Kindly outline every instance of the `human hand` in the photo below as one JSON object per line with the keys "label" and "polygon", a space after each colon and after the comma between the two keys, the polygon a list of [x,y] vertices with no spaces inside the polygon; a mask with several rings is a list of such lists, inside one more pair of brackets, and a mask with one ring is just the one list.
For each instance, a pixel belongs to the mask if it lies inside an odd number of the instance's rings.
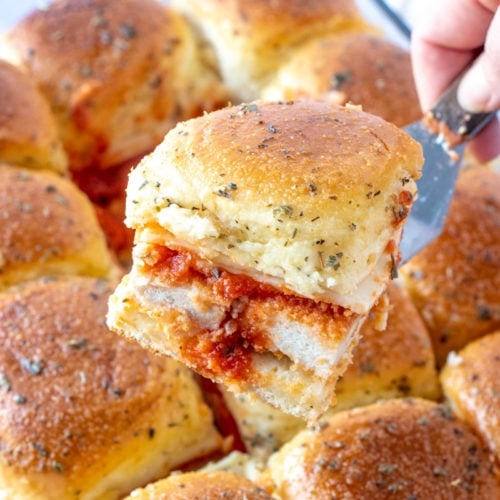
{"label": "human hand", "polygon": [[[464,109],[472,111],[494,111],[500,109],[500,8],[500,0],[427,0],[419,2],[419,9],[412,35],[412,55],[414,76],[422,108],[425,112],[431,108],[450,84],[467,66],[472,65],[465,73],[458,90],[458,99]],[[500,124],[497,117],[470,144],[470,151],[481,161],[488,161],[500,155]]]}

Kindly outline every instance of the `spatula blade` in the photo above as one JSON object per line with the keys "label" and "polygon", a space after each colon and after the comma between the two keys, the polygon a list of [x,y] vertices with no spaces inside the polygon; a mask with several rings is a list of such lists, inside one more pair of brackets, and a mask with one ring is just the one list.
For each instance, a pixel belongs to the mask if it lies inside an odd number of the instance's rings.
{"label": "spatula blade", "polygon": [[400,248],[403,262],[408,260],[431,242],[441,233],[453,194],[455,183],[463,156],[464,145],[459,145],[450,153],[446,144],[438,134],[432,134],[422,120],[408,126],[403,129],[423,146],[424,164],[421,178],[417,180],[418,194],[404,228]]}

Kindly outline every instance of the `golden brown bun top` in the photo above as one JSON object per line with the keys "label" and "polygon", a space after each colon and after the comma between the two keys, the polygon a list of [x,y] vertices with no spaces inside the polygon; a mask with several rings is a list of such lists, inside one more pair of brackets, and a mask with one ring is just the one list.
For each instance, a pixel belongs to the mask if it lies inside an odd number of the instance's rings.
{"label": "golden brown bun top", "polygon": [[107,277],[115,268],[106,245],[105,239],[91,204],[84,194],[69,180],[49,171],[24,169],[0,163],[0,288],[44,274],[83,274],[99,277]]}
{"label": "golden brown bun top", "polygon": [[2,444],[2,461],[29,475],[43,470],[81,476],[106,453],[107,446],[115,445],[136,433],[146,435],[155,431],[141,424],[141,418],[170,387],[175,371],[165,358],[156,356],[133,343],[127,342],[108,330],[105,324],[108,298],[112,290],[112,285],[100,280],[73,277],[68,279],[33,282],[0,297],[0,353],[2,405],[0,416],[0,433]]}
{"label": "golden brown bun top", "polygon": [[47,101],[27,75],[10,63],[0,60],[0,160],[25,167],[36,168],[44,168],[64,173],[67,167],[67,159],[62,147],[55,120]]}
{"label": "golden brown bun top", "polygon": [[470,427],[453,416],[447,407],[430,401],[417,399],[396,399],[345,412],[338,413],[314,430],[303,431],[283,447],[271,460],[272,475],[282,485],[278,490],[285,499],[346,498],[366,498],[381,499],[395,495],[400,498],[499,498],[500,486],[495,476],[487,447],[483,441],[471,431]]}
{"label": "golden brown bun top", "polygon": [[188,149],[197,160],[184,165],[189,171],[200,165],[197,173],[208,179],[220,179],[234,182],[238,186],[233,190],[227,187],[230,196],[236,200],[241,196],[245,202],[261,205],[289,198],[291,191],[299,209],[310,210],[313,206],[316,212],[310,212],[311,217],[320,216],[327,212],[338,191],[346,204],[361,191],[369,200],[370,196],[369,188],[378,180],[386,182],[393,178],[399,162],[403,162],[409,174],[416,176],[421,166],[420,146],[398,129],[370,115],[356,109],[325,105],[321,103],[255,103],[225,109],[181,125],[177,128],[179,152]]}
{"label": "golden brown bun top", "polygon": [[299,0],[186,0],[182,1],[192,11],[202,13],[209,16],[214,23],[217,18],[221,22],[227,23],[240,35],[247,35],[252,33],[259,37],[259,29],[263,28],[266,35],[280,32],[286,35],[292,29],[298,30],[302,27],[310,27],[313,23],[323,24],[333,16],[341,16],[349,18],[358,18],[359,14],[354,0],[311,0],[306,2]]}
{"label": "golden brown bun top", "polygon": [[249,480],[230,472],[221,471],[209,472],[201,471],[172,475],[167,478],[151,484],[144,488],[133,491],[127,500],[174,500],[197,499],[209,500],[226,499],[268,500],[272,498],[266,491]]}
{"label": "golden brown bun top", "polygon": [[339,107],[325,102],[267,103],[257,101],[220,110],[180,124],[170,132],[152,155],[145,157],[130,176],[127,197],[127,221],[135,229],[154,229],[159,225],[174,235],[181,244],[190,245],[212,260],[226,255],[236,268],[248,273],[256,271],[285,282],[288,287],[306,296],[332,291],[351,293],[375,266],[391,241],[397,242],[400,228],[415,190],[413,178],[418,176],[422,160],[421,147],[401,130],[377,117],[352,108]]}
{"label": "golden brown bun top", "polygon": [[472,340],[500,328],[500,230],[499,226],[500,214],[500,172],[485,166],[478,166],[462,170],[458,178],[454,195],[442,234],[401,268],[401,274],[430,332],[439,366],[444,365],[448,352],[459,350]]}
{"label": "golden brown bun top", "polygon": [[296,51],[291,58],[278,72],[263,93],[264,99],[292,99],[321,96],[331,99],[342,104],[349,102],[362,106],[365,111],[375,114],[401,127],[421,118],[421,111],[412,74],[410,54],[400,47],[381,37],[366,33],[340,33],[312,41]]}
{"label": "golden brown bun top", "polygon": [[[43,93],[47,96],[56,115],[72,169],[78,170],[91,165],[109,166],[149,151],[160,142],[166,130],[178,121],[194,115],[194,109],[189,113],[185,108],[195,107],[198,113],[200,104],[195,90],[199,80],[206,81],[204,73],[196,73],[197,79],[185,80],[194,68],[199,68],[193,36],[185,21],[167,5],[155,0],[55,0],[45,9],[35,10],[6,33],[1,50],[7,58],[25,69],[38,83]],[[192,94],[192,102],[184,102],[187,93]],[[156,133],[151,123],[161,130],[161,135]]]}

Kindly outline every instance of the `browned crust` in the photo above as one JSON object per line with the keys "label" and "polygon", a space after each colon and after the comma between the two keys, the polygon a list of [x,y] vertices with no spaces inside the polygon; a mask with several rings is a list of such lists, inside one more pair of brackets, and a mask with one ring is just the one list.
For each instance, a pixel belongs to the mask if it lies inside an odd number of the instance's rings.
{"label": "browned crust", "polygon": [[311,29],[316,26],[325,26],[331,18],[359,19],[359,12],[353,0],[313,0],[306,2],[299,0],[218,0],[214,1],[194,0],[188,0],[189,9],[202,15],[208,16],[213,22],[224,19],[229,21],[234,28],[233,35],[238,36],[251,36],[250,41],[253,35],[257,41],[263,32],[270,46],[277,39],[284,35],[292,36],[292,30]]}
{"label": "browned crust", "polygon": [[[421,166],[421,147],[400,130],[370,115],[357,110],[320,103],[260,103],[256,103],[217,111],[197,121],[188,122],[189,137],[185,141],[198,161],[185,166],[189,167],[203,165],[203,175],[217,177],[221,172],[221,164],[215,160],[222,155],[224,159],[224,171],[238,184],[238,189],[245,190],[246,184],[260,182],[259,193],[252,193],[264,199],[272,193],[277,198],[282,197],[292,189],[301,204],[327,205],[332,203],[332,193],[339,192],[368,197],[366,189],[370,181],[377,179],[386,180],[394,175],[394,162],[404,162],[410,173],[416,176]],[[311,196],[311,186],[294,186],[305,176],[309,176],[316,189]]]}
{"label": "browned crust", "polygon": [[[134,427],[135,416],[144,413],[167,386],[161,380],[163,370],[161,358],[156,358],[139,347],[118,338],[107,329],[104,322],[111,286],[106,283],[83,278],[66,281],[40,282],[0,298],[0,335],[3,348],[0,352],[3,380],[2,390],[3,394],[0,427],[3,442],[7,445],[2,452],[2,459],[5,464],[23,471],[58,470],[74,473],[91,468],[105,449],[113,444],[115,439]],[[148,429],[138,426],[134,431],[147,433]]]}
{"label": "browned crust", "polygon": [[196,26],[213,48],[225,83],[232,91],[235,100],[247,102],[257,98],[262,86],[278,67],[285,62],[299,45],[310,39],[323,36],[328,33],[352,30],[364,30],[368,28],[357,9],[356,4],[353,0],[316,0],[305,2],[298,0],[280,0],[276,1],[264,0],[173,0],[172,5],[181,12],[185,13],[190,21]]}
{"label": "browned crust", "polygon": [[[207,408],[203,405],[188,370],[167,358],[154,355],[138,345],[118,337],[105,326],[107,302],[114,286],[101,280],[73,277],[33,282],[0,297],[0,361],[1,371],[0,438],[2,442],[0,480],[7,480],[7,485],[25,492],[22,477],[28,478],[31,488],[44,494],[50,490],[50,482],[54,481],[54,491],[90,491],[101,486],[100,482],[116,469],[123,475],[119,488],[128,485],[137,486],[139,480],[152,480],[152,474],[167,473],[169,465],[181,465],[171,442],[166,443],[165,430],[185,427],[183,432],[195,431],[200,435],[186,437],[178,436],[179,442],[187,438],[194,451],[177,450],[179,456],[194,458],[195,453],[211,452],[218,443]],[[130,468],[122,470],[129,462],[132,449],[136,455],[137,465],[152,466],[150,471]],[[200,427],[200,422],[206,422],[207,429]],[[183,411],[192,411],[192,415],[183,415]]]}
{"label": "browned crust", "polygon": [[[272,103],[257,101],[253,103],[223,109],[181,124],[168,135],[163,148],[178,166],[182,163],[182,174],[184,179],[203,179],[204,185],[210,186],[217,182],[228,187],[229,192],[213,193],[214,206],[224,197],[230,199],[227,209],[250,204],[292,207],[294,214],[282,213],[282,219],[296,219],[302,230],[318,231],[318,240],[331,221],[325,216],[334,213],[348,223],[350,217],[359,217],[361,211],[365,218],[368,206],[380,199],[387,200],[386,214],[394,214],[393,225],[397,226],[404,218],[411,200],[393,198],[399,172],[400,189],[411,181],[408,176],[419,177],[422,160],[421,146],[398,128],[374,116],[354,108],[341,107],[324,102],[288,102]],[[144,159],[144,166],[155,161],[155,156]],[[157,153],[158,161],[162,161],[162,153]]]}
{"label": "browned crust", "polygon": [[[32,277],[42,275],[46,272],[58,274],[84,274],[103,277],[109,274],[113,266],[106,245],[105,240],[89,200],[69,180],[49,171],[23,169],[3,164],[0,167],[0,287],[8,286]],[[56,261],[59,267],[53,265]]]}

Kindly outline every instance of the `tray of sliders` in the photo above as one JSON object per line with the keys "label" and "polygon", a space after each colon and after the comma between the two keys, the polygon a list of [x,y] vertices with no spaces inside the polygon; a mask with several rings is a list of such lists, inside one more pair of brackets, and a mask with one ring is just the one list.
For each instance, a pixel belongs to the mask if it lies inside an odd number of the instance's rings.
{"label": "tray of sliders", "polygon": [[423,161],[421,147],[401,129],[422,116],[413,81],[405,23],[385,29],[375,17],[375,2],[262,0],[56,0],[31,8],[0,33],[0,498],[39,499],[218,499],[499,498],[500,425],[500,230],[499,170],[466,157],[442,235],[403,265],[398,248]]}

